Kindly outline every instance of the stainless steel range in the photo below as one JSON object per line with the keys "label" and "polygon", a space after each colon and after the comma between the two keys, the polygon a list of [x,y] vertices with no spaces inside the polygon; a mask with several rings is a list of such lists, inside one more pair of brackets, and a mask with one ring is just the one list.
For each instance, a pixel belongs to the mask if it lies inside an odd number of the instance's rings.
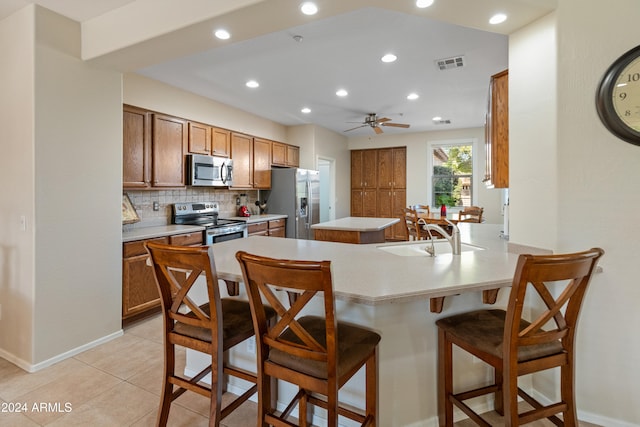
{"label": "stainless steel range", "polygon": [[206,227],[205,234],[205,244],[209,245],[215,243],[240,238],[247,237],[247,226],[245,221],[238,220],[218,219],[219,209],[219,204],[216,202],[191,202],[189,203],[175,203],[173,206],[172,223],[183,225],[198,225]]}

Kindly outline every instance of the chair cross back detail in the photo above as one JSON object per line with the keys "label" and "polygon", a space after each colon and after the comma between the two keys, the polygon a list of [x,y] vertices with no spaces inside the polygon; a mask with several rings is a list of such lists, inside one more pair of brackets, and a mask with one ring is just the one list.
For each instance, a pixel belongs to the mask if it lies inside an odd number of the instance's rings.
{"label": "chair cross back detail", "polygon": [[[269,267],[265,268],[265,276],[261,275],[259,270],[252,270],[251,281],[256,284],[260,292],[271,306],[275,309],[280,319],[265,332],[264,341],[270,347],[285,351],[290,346],[297,347],[300,356],[320,361],[327,361],[328,347],[321,344],[296,320],[296,316],[300,313],[318,292],[324,292],[324,298],[329,310],[334,313],[331,279],[330,262],[326,261],[317,262],[313,261],[296,261],[294,266],[288,270],[287,277],[283,277],[276,287],[268,282],[270,275]],[[286,290],[295,292],[297,296],[293,301],[291,307],[287,309],[280,301],[275,293],[276,290]],[[288,327],[301,342],[286,341],[280,336]]]}
{"label": "chair cross back detail", "polygon": [[[221,298],[215,265],[208,246],[190,247],[169,245],[148,241],[145,245],[152,261],[154,274],[160,295],[163,315],[164,349],[164,369],[161,399],[158,411],[157,426],[165,426],[168,421],[172,402],[185,392],[190,391],[209,398],[209,426],[218,426],[223,419],[253,395],[257,390],[255,374],[231,365],[225,358],[224,351],[253,336],[251,309],[248,302],[229,298]],[[196,350],[211,356],[211,363],[191,378],[176,371],[176,345]],[[221,397],[224,389],[225,373],[255,384],[246,391],[223,406]],[[208,300],[199,306],[188,294],[202,275],[206,278]],[[211,388],[200,382],[207,374],[211,374]],[[270,307],[265,317],[272,321],[276,314]]]}
{"label": "chair cross back detail", "polygon": [[[281,260],[255,255],[240,250],[236,255],[241,267],[253,315],[258,367],[258,426],[292,426],[289,417],[297,403],[299,426],[308,426],[308,412],[312,406],[319,406],[327,410],[327,427],[338,427],[338,415],[345,416],[365,426],[376,426],[377,412],[377,347],[380,337],[377,333],[358,326],[337,322],[330,261]],[[363,366],[365,367],[365,412],[359,411],[340,405],[337,391]],[[280,414],[270,403],[269,389],[264,385],[273,377],[297,385],[299,391]],[[280,318],[270,327],[265,321],[263,307],[266,301],[274,309]],[[322,315],[307,314],[319,311],[315,303],[311,306],[312,299],[317,302],[322,295]],[[296,298],[286,298],[279,292],[296,293]],[[288,309],[281,301],[289,301]]]}
{"label": "chair cross back detail", "polygon": [[[437,320],[438,332],[438,405],[440,426],[453,426],[453,404],[458,407],[480,426],[491,426],[463,401],[495,392],[495,411],[504,416],[505,427],[525,424],[546,417],[558,426],[578,427],[574,390],[575,339],[578,317],[584,296],[599,259],[605,253],[600,247],[586,251],[569,254],[543,255],[520,255],[514,276],[506,311],[497,309],[481,310],[459,314]],[[477,357],[494,368],[494,381],[491,385],[461,392],[453,393],[453,367],[452,348],[454,344]],[[545,406],[518,386],[518,376],[560,367],[560,400]],[[530,322],[523,318],[523,309],[533,299],[539,299],[536,304],[532,304],[535,314]],[[534,408],[518,414],[518,400],[519,396]],[[559,412],[563,414],[562,420],[558,416]]]}

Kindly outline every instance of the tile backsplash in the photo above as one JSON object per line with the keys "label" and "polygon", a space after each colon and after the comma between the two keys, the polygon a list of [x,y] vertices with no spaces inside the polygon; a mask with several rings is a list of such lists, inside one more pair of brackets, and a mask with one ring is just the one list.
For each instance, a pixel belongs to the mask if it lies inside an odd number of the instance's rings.
{"label": "tile backsplash", "polygon": [[[220,214],[221,218],[236,216],[237,212],[236,198],[246,194],[249,207],[252,211],[257,208],[254,204],[258,197],[258,190],[239,190],[217,189],[202,187],[188,187],[184,189],[150,190],[140,191],[128,190],[124,191],[129,197],[141,221],[136,223],[123,225],[123,231],[128,231],[141,227],[158,226],[171,224],[171,211],[173,203],[214,201],[219,203]],[[159,210],[153,211],[153,203],[158,202]]]}

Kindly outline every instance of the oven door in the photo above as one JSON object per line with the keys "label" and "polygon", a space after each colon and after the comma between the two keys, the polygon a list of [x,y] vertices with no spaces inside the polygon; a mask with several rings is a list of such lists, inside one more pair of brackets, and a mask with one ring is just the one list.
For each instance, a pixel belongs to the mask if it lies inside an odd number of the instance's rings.
{"label": "oven door", "polygon": [[218,228],[207,229],[205,233],[205,244],[208,245],[225,241],[247,237],[247,230],[245,226],[241,229],[234,226],[232,230],[222,230]]}

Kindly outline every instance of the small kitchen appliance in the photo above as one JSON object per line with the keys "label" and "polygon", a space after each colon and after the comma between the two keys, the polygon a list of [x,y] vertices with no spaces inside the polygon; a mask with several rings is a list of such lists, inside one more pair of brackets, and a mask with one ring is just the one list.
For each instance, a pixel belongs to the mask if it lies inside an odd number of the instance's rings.
{"label": "small kitchen appliance", "polygon": [[228,240],[247,237],[247,227],[246,222],[241,220],[219,219],[219,204],[216,202],[191,202],[187,203],[176,203],[173,205],[172,224],[189,225],[199,225],[205,227],[205,244],[207,245]]}

